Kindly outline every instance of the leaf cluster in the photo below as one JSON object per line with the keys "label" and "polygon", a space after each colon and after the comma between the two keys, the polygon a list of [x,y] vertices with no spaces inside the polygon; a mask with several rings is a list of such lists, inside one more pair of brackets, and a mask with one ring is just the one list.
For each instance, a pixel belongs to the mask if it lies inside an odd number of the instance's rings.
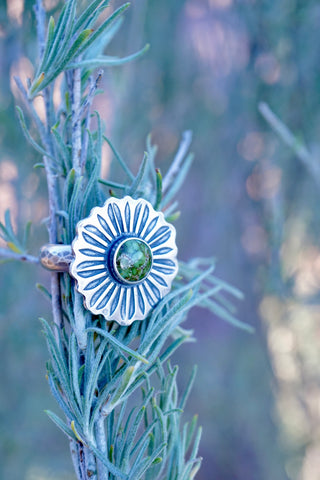
{"label": "leaf cluster", "polygon": [[[51,418],[66,435],[92,449],[95,454],[105,465],[113,478],[135,479],[139,478],[152,479],[192,479],[201,463],[197,455],[200,432],[198,428],[195,439],[196,419],[181,429],[181,416],[195,375],[194,371],[184,394],[179,398],[176,380],[178,367],[171,368],[170,358],[181,344],[192,339],[192,332],[184,330],[180,325],[192,307],[202,303],[229,288],[215,278],[214,287],[208,289],[200,287],[206,279],[212,282],[211,268],[198,275],[186,284],[180,282],[169,295],[163,299],[144,322],[136,322],[129,327],[122,327],[99,318],[91,318],[91,325],[86,329],[87,337],[86,348],[79,357],[77,339],[74,333],[62,332],[58,344],[48,323],[42,320],[51,358],[47,368],[51,391],[68,419],[67,424],[51,412],[47,412]],[[95,444],[95,427],[101,415],[106,418],[109,450],[107,457]],[[132,408],[132,400],[140,390],[142,399]],[[154,387],[154,378],[158,379],[158,387]],[[184,267],[189,272],[193,267],[189,265]],[[187,455],[191,446],[191,455]]]}
{"label": "leaf cluster", "polygon": [[124,58],[106,56],[101,53],[117,31],[120,25],[120,15],[131,5],[127,3],[118,8],[113,14],[101,23],[97,23],[100,15],[108,6],[109,1],[96,0],[90,3],[86,9],[76,18],[77,0],[66,0],[56,23],[52,15],[48,23],[47,36],[41,61],[29,90],[29,94],[31,98],[38,94],[52,83],[62,72],[76,68],[83,68],[90,71],[98,67],[102,67],[123,64],[140,56],[148,49],[147,45],[141,51]]}
{"label": "leaf cluster", "polygon": [[17,236],[14,231],[12,224],[10,211],[6,209],[4,223],[0,222],[0,237],[6,242],[7,246],[12,252],[23,255],[27,255],[30,235],[31,226],[31,222],[27,223],[24,229],[23,235],[21,241]]}

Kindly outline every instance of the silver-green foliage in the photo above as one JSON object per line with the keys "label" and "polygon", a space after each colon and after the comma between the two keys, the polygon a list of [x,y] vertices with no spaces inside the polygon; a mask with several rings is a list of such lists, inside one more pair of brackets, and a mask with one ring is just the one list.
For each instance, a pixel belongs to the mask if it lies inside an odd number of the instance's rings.
{"label": "silver-green foliage", "polygon": [[[121,327],[87,311],[69,274],[52,274],[50,299],[53,311],[53,324],[41,319],[50,355],[47,370],[48,383],[64,415],[63,419],[48,411],[48,415],[69,438],[72,457],[78,479],[138,479],[188,480],[194,478],[200,466],[198,448],[201,432],[195,416],[189,423],[183,424],[181,418],[195,375],[195,369],[184,393],[179,394],[177,384],[178,367],[171,364],[171,356],[182,343],[193,340],[192,331],[180,327],[192,306],[203,306],[228,322],[249,329],[234,317],[232,304],[223,294],[241,298],[241,293],[214,276],[212,260],[194,259],[188,263],[180,262],[179,271],[171,292],[154,309],[146,320],[134,322],[130,327]],[[47,28],[42,3],[38,0],[35,6],[38,28],[40,58],[34,81],[28,80],[28,91],[19,78],[16,81],[37,132],[30,134],[22,109],[17,109],[24,135],[44,159],[35,166],[45,168],[48,182],[50,216],[48,220],[50,242],[70,243],[75,235],[75,226],[94,206],[103,204],[109,195],[127,195],[148,199],[155,208],[163,211],[169,222],[178,217],[177,203],[172,200],[181,186],[191,164],[193,155],[187,154],[192,135],[186,131],[171,167],[163,179],[155,164],[156,149],[149,138],[139,171],[135,176],[116,148],[104,134],[99,113],[90,111],[94,96],[99,93],[98,85],[102,72],[94,74],[95,67],[119,64],[139,56],[145,49],[124,59],[106,56],[102,52],[120,26],[121,15],[128,5],[119,8],[106,20],[99,22],[100,15],[108,5],[107,1],[96,0],[89,2],[82,11],[78,0],[66,0],[56,22],[51,16]],[[124,180],[121,184],[100,177],[103,142],[108,142],[116,160],[122,168]],[[7,225],[1,225],[2,235],[12,250],[25,253],[25,242],[21,245],[14,235],[7,215]],[[54,109],[53,94],[57,78],[62,72],[63,78],[61,89],[63,102],[58,109]],[[41,122],[33,105],[34,96],[43,95],[47,121]]]}

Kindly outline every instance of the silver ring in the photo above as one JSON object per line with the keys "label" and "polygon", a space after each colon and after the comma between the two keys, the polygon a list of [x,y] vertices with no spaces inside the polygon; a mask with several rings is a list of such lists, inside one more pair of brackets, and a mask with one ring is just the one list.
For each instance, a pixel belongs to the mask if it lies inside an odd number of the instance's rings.
{"label": "silver ring", "polygon": [[46,268],[54,271],[69,272],[76,281],[78,291],[83,295],[86,308],[94,314],[101,314],[108,320],[114,320],[123,325],[130,325],[133,321],[144,319],[155,305],[170,291],[172,282],[178,272],[177,253],[175,228],[166,221],[162,212],[155,211],[150,203],[143,199],[134,199],[127,196],[121,199],[110,198],[102,207],[95,207],[87,218],[80,221],[77,225],[77,234],[71,245],[44,245],[40,252],[40,262]]}

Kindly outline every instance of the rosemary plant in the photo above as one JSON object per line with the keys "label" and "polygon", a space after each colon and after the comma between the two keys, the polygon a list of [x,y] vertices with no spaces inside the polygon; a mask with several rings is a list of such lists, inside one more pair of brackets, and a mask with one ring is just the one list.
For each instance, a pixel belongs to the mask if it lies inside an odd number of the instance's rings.
{"label": "rosemary plant", "polygon": [[[223,294],[241,298],[240,292],[214,276],[212,260],[194,259],[187,263],[181,262],[171,293],[159,302],[146,319],[125,327],[92,314],[84,308],[82,298],[69,274],[51,273],[51,293],[40,287],[51,301],[53,321],[41,320],[50,355],[47,365],[47,378],[52,393],[62,411],[60,417],[48,410],[49,416],[68,438],[76,476],[79,480],[96,479],[146,479],[187,480],[195,477],[201,462],[197,452],[202,428],[197,427],[197,416],[183,425],[181,418],[196,372],[192,371],[186,390],[180,395],[177,386],[178,367],[171,364],[171,356],[182,343],[193,340],[192,331],[180,327],[190,309],[197,305],[210,309],[213,313],[231,323],[249,329],[232,315],[232,304]],[[129,4],[123,5],[102,22],[99,17],[109,3],[104,0],[79,1],[66,0],[56,20],[51,17],[48,22],[41,0],[37,0],[35,6],[39,52],[39,61],[34,79],[28,79],[28,89],[19,78],[15,79],[28,113],[37,131],[37,137],[31,135],[22,109],[17,108],[19,119],[26,138],[44,159],[38,166],[45,169],[48,187],[49,207],[48,231],[50,243],[71,244],[77,222],[89,214],[93,207],[103,205],[109,195],[147,199],[158,210],[162,210],[170,223],[179,215],[174,197],[183,182],[192,161],[192,155],[188,153],[191,140],[191,132],[185,132],[172,164],[163,179],[155,164],[156,148],[148,137],[145,154],[137,175],[133,173],[116,148],[104,134],[100,113],[92,111],[92,102],[98,90],[102,67],[122,64],[143,54],[148,47],[126,58],[107,57],[103,52],[121,24],[121,16]],[[20,242],[13,231],[8,212],[0,233],[9,249],[1,249],[0,254],[8,259],[19,259],[36,263],[38,259],[27,253],[26,237]],[[100,178],[102,145],[105,141],[109,144],[115,159],[123,170],[123,184]],[[52,101],[57,78],[62,74],[62,103],[56,110]],[[36,96],[42,96],[46,114],[45,122],[39,118],[33,103]]]}

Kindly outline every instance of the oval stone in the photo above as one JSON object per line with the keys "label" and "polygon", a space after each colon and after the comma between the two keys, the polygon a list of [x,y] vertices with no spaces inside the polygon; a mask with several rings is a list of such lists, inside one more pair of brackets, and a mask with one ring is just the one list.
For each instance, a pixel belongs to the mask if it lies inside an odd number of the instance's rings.
{"label": "oval stone", "polygon": [[148,276],[152,266],[152,253],[150,247],[142,240],[135,238],[130,238],[123,241],[118,247],[115,253],[114,265],[116,272],[120,279],[126,283],[138,283]]}

